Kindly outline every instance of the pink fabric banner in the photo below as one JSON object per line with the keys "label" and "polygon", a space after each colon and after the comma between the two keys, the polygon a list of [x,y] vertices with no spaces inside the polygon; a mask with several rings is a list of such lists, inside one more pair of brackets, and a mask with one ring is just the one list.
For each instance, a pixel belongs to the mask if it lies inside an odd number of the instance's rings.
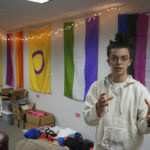
{"label": "pink fabric banner", "polygon": [[14,86],[14,78],[13,63],[13,36],[10,32],[8,35],[7,33],[7,68],[6,83],[7,85]]}
{"label": "pink fabric banner", "polygon": [[145,85],[145,73],[146,59],[146,55],[147,41],[148,25],[148,16],[146,14],[142,14],[138,16],[137,25],[137,37],[136,50],[134,66],[134,75],[135,79],[139,81],[143,84]]}

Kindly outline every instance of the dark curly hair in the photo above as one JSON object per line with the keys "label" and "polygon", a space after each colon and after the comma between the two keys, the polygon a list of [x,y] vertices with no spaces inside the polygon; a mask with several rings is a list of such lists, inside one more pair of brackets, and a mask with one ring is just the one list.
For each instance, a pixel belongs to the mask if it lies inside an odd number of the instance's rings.
{"label": "dark curly hair", "polygon": [[115,37],[115,41],[110,40],[109,44],[107,48],[107,56],[110,57],[111,50],[114,48],[126,48],[128,49],[130,54],[130,58],[133,59],[133,55],[134,49],[135,46],[133,41],[129,35],[125,33],[117,32],[119,33],[116,33]]}

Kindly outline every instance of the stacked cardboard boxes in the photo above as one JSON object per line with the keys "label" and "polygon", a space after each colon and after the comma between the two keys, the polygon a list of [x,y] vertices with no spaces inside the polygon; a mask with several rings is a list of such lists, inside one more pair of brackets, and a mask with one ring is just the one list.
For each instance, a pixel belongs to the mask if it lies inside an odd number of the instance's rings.
{"label": "stacked cardboard boxes", "polygon": [[0,94],[2,95],[0,96],[2,103],[2,114],[3,120],[9,124],[13,124],[13,120],[14,122],[13,118],[12,105],[15,104],[26,104],[28,101],[28,91],[27,93],[26,89],[20,88],[15,89],[13,88],[2,88]]}
{"label": "stacked cardboard boxes", "polygon": [[26,119],[25,128],[29,130],[29,129],[34,128],[36,129],[42,126],[51,126],[51,127],[55,126],[55,119],[53,114],[51,113],[40,110],[34,110],[40,112],[41,112],[45,114],[45,116],[39,117],[34,116],[28,113],[26,113]]}
{"label": "stacked cardboard boxes", "polygon": [[27,93],[28,94],[26,89],[22,88],[15,88],[17,89],[11,88],[2,88],[1,90],[1,94],[0,98],[4,99],[5,100],[13,101],[14,100],[25,99],[23,98],[27,97]]}
{"label": "stacked cardboard boxes", "polygon": [[28,102],[28,103],[23,105],[21,104],[13,104],[13,112],[14,126],[22,128],[26,127],[25,126],[26,116],[25,115],[28,110],[34,109],[35,105],[35,103],[33,102]]}
{"label": "stacked cardboard boxes", "polygon": [[[44,116],[40,117],[37,117],[32,115],[26,112],[32,109],[34,109],[35,105],[35,103],[31,102],[28,101],[28,93],[25,89],[21,88],[15,88],[17,89],[11,88],[5,88],[1,89],[1,94],[0,98],[2,98],[3,112],[3,118],[7,121],[11,119],[11,125],[13,120],[15,126],[22,128],[30,129],[33,128],[38,128],[42,126],[55,126],[55,119],[53,114],[51,113],[40,110],[34,110],[36,111],[44,113]],[[9,111],[9,115],[7,112],[5,116],[5,111]]]}

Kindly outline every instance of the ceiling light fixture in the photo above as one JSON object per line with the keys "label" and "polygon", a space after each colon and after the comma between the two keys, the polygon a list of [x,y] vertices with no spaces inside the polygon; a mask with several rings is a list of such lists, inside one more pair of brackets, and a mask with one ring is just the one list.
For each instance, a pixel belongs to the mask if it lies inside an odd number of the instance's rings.
{"label": "ceiling light fixture", "polygon": [[40,3],[44,3],[50,1],[48,0],[26,0],[28,1]]}

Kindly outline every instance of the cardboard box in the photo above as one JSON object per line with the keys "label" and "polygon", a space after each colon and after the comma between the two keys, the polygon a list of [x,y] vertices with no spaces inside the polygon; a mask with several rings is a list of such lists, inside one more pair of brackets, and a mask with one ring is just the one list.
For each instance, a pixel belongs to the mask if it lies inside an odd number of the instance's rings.
{"label": "cardboard box", "polygon": [[16,88],[14,92],[14,94],[17,100],[20,99],[22,99],[26,97],[27,96],[27,92],[26,89],[20,88]]}
{"label": "cardboard box", "polygon": [[22,111],[26,112],[26,111],[34,109],[35,105],[35,103],[33,102],[28,102],[25,104],[17,104],[13,103],[13,112],[14,114],[19,112]]}
{"label": "cardboard box", "polygon": [[11,93],[13,93],[14,89],[15,88],[2,88],[1,91],[1,95],[3,96],[7,96]]}
{"label": "cardboard box", "polygon": [[11,97],[6,96],[0,96],[1,99],[7,100]]}
{"label": "cardboard box", "polygon": [[33,128],[38,129],[40,127],[37,125],[26,122],[25,123],[25,129],[29,130],[29,129]]}
{"label": "cardboard box", "polygon": [[2,88],[1,90],[1,94],[0,98],[4,99],[5,100],[15,100],[14,93],[14,88]]}
{"label": "cardboard box", "polygon": [[10,101],[11,100],[6,100],[2,99],[1,101],[2,103],[2,110],[9,112],[11,112],[12,114],[13,108],[13,104],[23,104],[21,105],[29,103],[28,102],[28,98],[23,98],[25,99],[16,100]]}
{"label": "cardboard box", "polygon": [[34,109],[35,105],[35,103],[34,102],[30,102],[24,105],[22,105],[20,106],[22,111],[26,111]]}
{"label": "cardboard box", "polygon": [[[38,129],[40,127],[42,127],[28,122],[25,122],[25,129],[27,129],[28,130],[33,128]],[[47,126],[51,126],[52,127],[56,125],[53,123],[52,124],[48,124]]]}
{"label": "cardboard box", "polygon": [[17,127],[18,127],[18,120],[16,119],[14,119],[14,126]]}
{"label": "cardboard box", "polygon": [[23,120],[19,122],[19,128],[25,129],[23,128],[25,128],[25,124],[24,120]]}
{"label": "cardboard box", "polygon": [[14,113],[13,111],[13,118],[16,120],[20,121],[25,120],[25,115],[24,117],[25,113],[21,111],[20,111]]}
{"label": "cardboard box", "polygon": [[23,120],[21,121],[16,120],[18,119],[14,119],[14,126],[17,127],[24,129],[25,127],[25,122]]}
{"label": "cardboard box", "polygon": [[[17,104],[13,104],[13,118],[19,121],[25,120],[25,115],[28,110],[34,109],[35,105],[35,103],[33,102],[28,102],[27,104],[23,105]],[[24,106],[28,106],[29,107],[24,107]]]}
{"label": "cardboard box", "polygon": [[26,97],[27,97],[28,92],[27,91],[26,89],[20,88],[16,88],[15,90],[12,88],[3,88],[1,91],[2,96],[0,96],[2,99],[11,101],[15,100],[24,99]]}
{"label": "cardboard box", "polygon": [[45,116],[41,117],[37,117],[32,115],[28,113],[26,113],[26,121],[31,124],[33,124],[39,126],[43,126],[52,124],[55,125],[55,119],[53,114],[51,113],[40,110],[36,110],[36,111],[41,112],[45,114]]}

